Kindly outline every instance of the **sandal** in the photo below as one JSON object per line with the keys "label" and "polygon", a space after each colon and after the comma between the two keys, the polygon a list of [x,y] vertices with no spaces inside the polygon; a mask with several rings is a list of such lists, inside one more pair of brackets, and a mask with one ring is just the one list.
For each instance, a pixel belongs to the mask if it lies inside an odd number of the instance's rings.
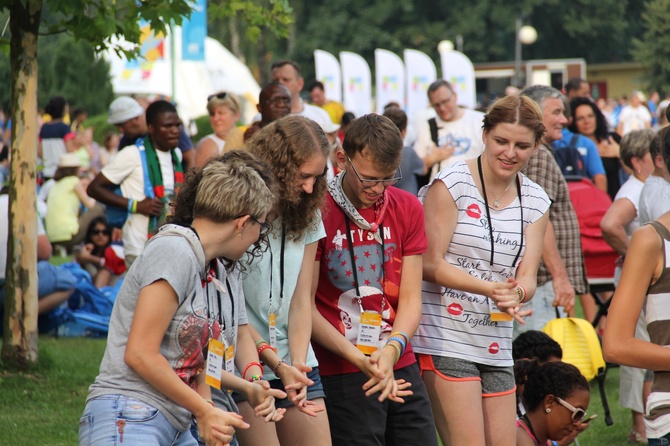
{"label": "sandal", "polygon": [[647,441],[646,436],[632,429],[628,436],[628,441],[629,443],[638,444],[647,444]]}

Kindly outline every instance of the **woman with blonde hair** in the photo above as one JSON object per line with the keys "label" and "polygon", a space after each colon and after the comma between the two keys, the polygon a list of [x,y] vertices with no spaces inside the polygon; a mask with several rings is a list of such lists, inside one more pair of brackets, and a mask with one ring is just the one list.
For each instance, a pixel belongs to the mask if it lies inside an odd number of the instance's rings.
{"label": "woman with blonde hair", "polygon": [[[196,158],[195,165],[199,167],[203,166],[208,160],[223,153],[227,138],[235,126],[240,117],[240,107],[239,102],[236,96],[229,92],[219,92],[208,97],[207,102],[207,110],[210,118],[210,122],[214,133],[208,135],[202,138],[196,147]],[[239,147],[231,147],[234,149]]]}
{"label": "woman with blonde hair", "polygon": [[523,324],[521,304],[533,298],[550,202],[545,192],[520,172],[536,151],[546,130],[540,109],[534,101],[524,96],[508,96],[495,102],[483,120],[484,153],[477,158],[460,162],[441,171],[432,183],[419,192],[423,199],[428,247],[423,260],[423,315],[412,344],[419,357],[424,380],[429,394],[438,431],[444,444],[465,444],[492,445],[507,444],[515,435],[515,386],[512,355],[513,320]]}
{"label": "woman with blonde hair", "polygon": [[128,272],[114,305],[106,349],[97,378],[90,388],[84,413],[79,423],[79,445],[90,445],[103,443],[196,445],[197,441],[188,431],[194,418],[201,439],[209,445],[230,444],[236,428],[248,428],[240,415],[231,413],[235,408],[231,400],[228,413],[212,402],[212,389],[229,389],[245,394],[255,409],[255,415],[274,422],[282,418],[283,410],[274,408],[274,397],[285,398],[285,393],[272,389],[265,381],[251,382],[242,380],[233,374],[234,365],[240,370],[259,360],[248,327],[238,263],[262,235],[267,215],[274,205],[273,182],[267,167],[250,153],[234,151],[209,162],[198,172],[189,175],[177,198],[174,212],[158,233],[150,239]]}

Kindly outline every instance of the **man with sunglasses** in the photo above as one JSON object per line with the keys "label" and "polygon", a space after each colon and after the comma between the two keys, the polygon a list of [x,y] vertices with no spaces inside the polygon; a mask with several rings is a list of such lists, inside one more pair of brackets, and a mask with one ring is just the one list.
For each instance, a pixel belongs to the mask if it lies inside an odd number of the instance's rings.
{"label": "man with sunglasses", "polygon": [[[417,198],[400,189],[390,187],[403,176],[399,168],[403,143],[398,129],[387,117],[369,113],[349,123],[342,147],[337,149],[335,156],[341,172],[329,183],[324,222],[327,236],[318,242],[313,287],[316,291],[312,337],[324,388],[333,445],[408,444],[437,445],[436,432],[429,401],[410,343],[418,325],[421,314],[422,254],[427,250],[422,207]],[[413,394],[402,391],[402,382],[411,383]]]}
{"label": "man with sunglasses", "polygon": [[441,170],[462,160],[474,158],[480,155],[484,149],[482,130],[483,113],[474,110],[458,107],[458,95],[449,82],[439,79],[432,83],[428,88],[427,93],[429,102],[437,116],[424,121],[419,124],[417,139],[414,148],[418,155],[423,159],[430,170],[430,180]]}

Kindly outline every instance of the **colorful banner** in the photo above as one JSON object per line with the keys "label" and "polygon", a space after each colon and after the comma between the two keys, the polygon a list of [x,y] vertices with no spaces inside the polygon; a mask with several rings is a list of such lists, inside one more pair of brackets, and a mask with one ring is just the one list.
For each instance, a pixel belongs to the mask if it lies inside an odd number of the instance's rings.
{"label": "colorful banner", "polygon": [[369,67],[365,59],[356,53],[348,52],[340,52],[340,61],[342,70],[343,88],[343,102],[346,110],[353,112],[356,118],[372,112],[371,85],[371,75]]}
{"label": "colorful banner", "polygon": [[404,111],[405,107],[405,68],[402,59],[394,53],[383,49],[375,49],[376,109],[378,114],[382,114],[385,105],[391,102],[397,102]]}
{"label": "colorful banner", "polygon": [[316,79],[324,84],[326,98],[332,101],[342,102],[342,76],[339,63],[336,57],[330,53],[322,50],[314,50]]}
{"label": "colorful banner", "polygon": [[207,36],[207,16],[206,12],[207,6],[207,0],[193,0],[192,5],[193,9],[190,18],[185,18],[182,22],[182,60],[201,61],[205,61],[205,39]]}
{"label": "colorful banner", "polygon": [[476,97],[475,74],[473,65],[467,56],[460,52],[453,50],[440,52],[442,72],[443,79],[447,80],[452,86],[458,97],[458,104],[472,109],[476,108]]}
{"label": "colorful banner", "polygon": [[406,70],[407,96],[406,107],[406,111],[410,119],[416,114],[426,109],[429,105],[426,91],[429,85],[436,80],[437,77],[435,65],[431,58],[421,51],[410,49],[404,50],[404,59]]}
{"label": "colorful banner", "polygon": [[150,28],[150,24],[145,21],[140,21],[140,37],[139,41],[140,49],[140,53],[139,57],[133,60],[127,60],[122,75],[124,79],[142,80],[150,78],[153,70],[154,63],[162,61],[166,59],[166,48],[167,42],[165,34],[160,32],[156,33]]}

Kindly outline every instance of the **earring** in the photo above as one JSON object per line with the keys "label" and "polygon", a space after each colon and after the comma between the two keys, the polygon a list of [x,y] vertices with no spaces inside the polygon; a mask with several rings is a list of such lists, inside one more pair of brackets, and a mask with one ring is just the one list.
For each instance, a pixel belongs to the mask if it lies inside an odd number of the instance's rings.
{"label": "earring", "polygon": [[547,408],[545,409],[546,413],[550,413],[551,411],[551,409],[549,408]]}
{"label": "earring", "polygon": [[242,232],[241,231],[237,233],[237,235],[240,239],[242,236]]}

